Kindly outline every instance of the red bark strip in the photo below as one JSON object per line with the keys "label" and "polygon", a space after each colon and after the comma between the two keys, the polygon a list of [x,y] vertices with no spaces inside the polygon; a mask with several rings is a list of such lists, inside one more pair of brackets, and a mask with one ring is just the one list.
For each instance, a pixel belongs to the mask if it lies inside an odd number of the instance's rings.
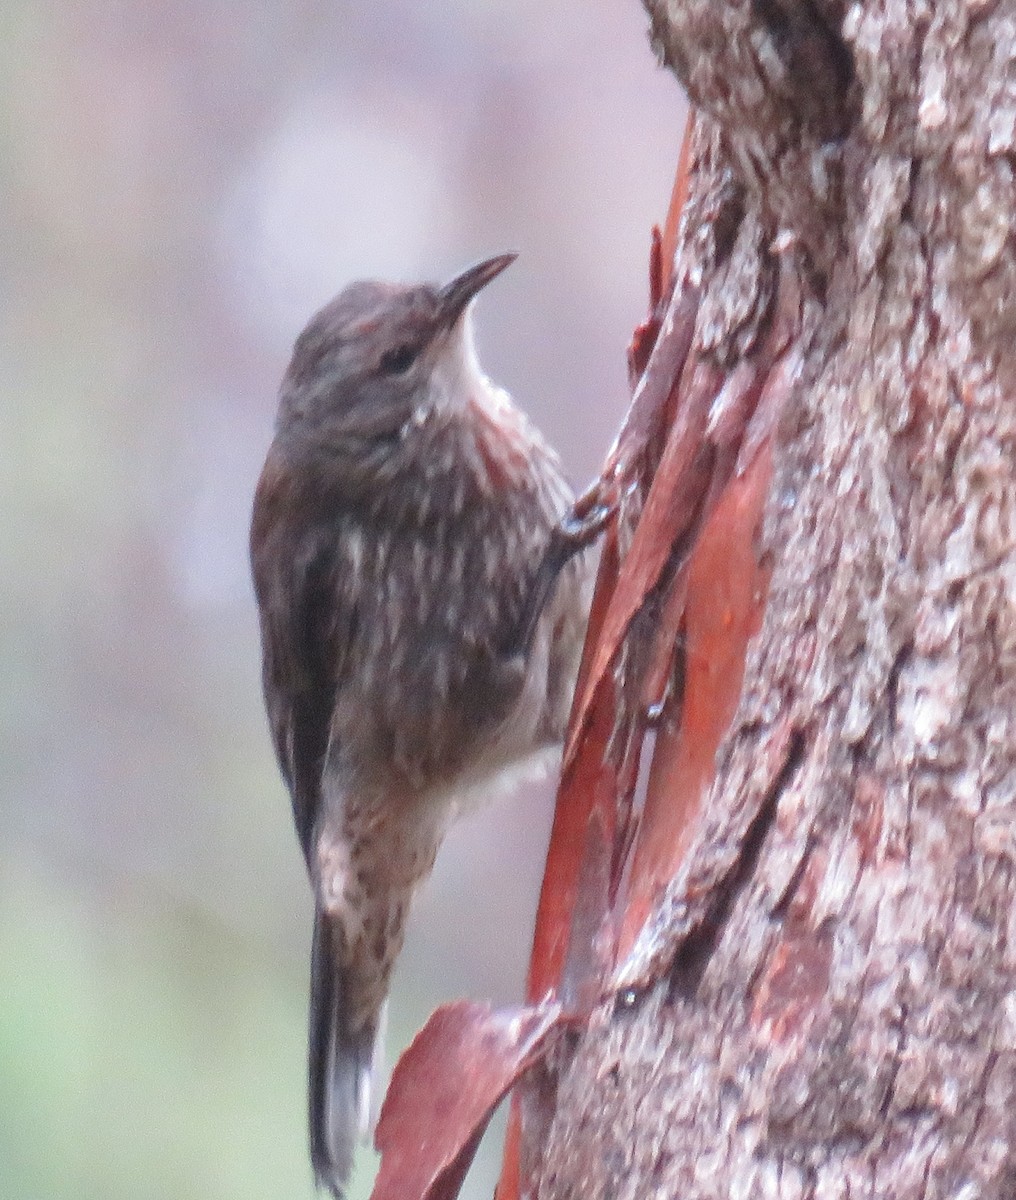
{"label": "red bark strip", "polygon": [[686,120],[672,192],[661,240],[662,275],[660,294],[666,297],[673,285],[680,221],[689,189],[692,144],[690,112]]}
{"label": "red bark strip", "polygon": [[689,380],[682,390],[678,411],[625,562],[625,570],[614,592],[584,685],[577,694],[565,756],[566,767],[574,756],[599,687],[603,684],[630,624],[652,590],[658,585],[678,540],[693,524],[709,481],[708,465],[700,459],[709,407],[720,385],[719,368],[703,362],[688,362],[681,377]]}
{"label": "red bark strip", "polygon": [[680,720],[666,725],[658,733],[641,827],[635,843],[629,890],[617,953],[623,959],[663,890],[677,872],[715,773],[715,756],[740,699],[747,645],[759,626],[767,579],[756,558],[756,537],[771,477],[771,454],[767,444],[744,475],[731,481],[708,521],[689,564],[685,618],[686,653],[685,680]]}
{"label": "red bark strip", "polygon": [[[574,915],[584,888],[596,879],[596,896],[584,894],[581,905],[588,914],[590,903],[598,904],[601,917],[607,907],[607,881],[601,879],[597,864],[611,861],[615,826],[617,778],[613,767],[605,759],[605,746],[614,722],[614,691],[607,686],[600,691],[583,748],[568,767],[559,789],[544,884],[541,894],[527,986],[527,999],[533,1003],[559,990],[566,960],[570,958],[570,975],[573,981],[599,975],[592,962],[593,948],[587,947],[590,958],[582,971],[574,958],[576,950],[570,947]],[[560,996],[566,1005],[578,998]]]}
{"label": "red bark strip", "polygon": [[[585,696],[619,578],[617,532],[612,526],[605,542],[570,726],[572,739],[582,730],[582,747],[564,763],[536,922],[526,992],[530,1004],[556,992],[567,969],[569,995],[580,1001],[587,999],[589,982],[603,978],[595,939],[588,939],[585,958],[575,934],[580,895],[584,927],[605,918],[614,898],[610,892],[619,871],[616,852],[619,837],[627,837],[627,829],[619,829],[617,801],[620,782],[616,770],[607,763],[606,749],[615,710],[614,690],[607,679],[599,685],[595,699],[580,707],[580,697]],[[680,296],[674,295],[674,262],[680,216],[688,191],[692,139],[687,122],[663,235],[655,232],[650,267],[649,319],[635,332],[628,359],[633,371],[634,398],[605,464],[599,487],[617,497],[639,478],[638,467],[644,469],[655,439],[662,439],[666,409],[683,371],[692,342],[699,299],[698,289],[689,288]],[[521,1110],[516,1097],[510,1111],[498,1200],[517,1200],[532,1182],[521,1178],[520,1159]],[[603,861],[613,867],[604,880]]]}
{"label": "red bark strip", "polygon": [[374,1142],[382,1157],[371,1200],[454,1200],[493,1111],[509,1089],[542,1053],[547,1039],[557,1025],[561,1010],[557,1003],[495,1011],[487,1005],[462,1000],[437,1009],[396,1066],[379,1119]]}
{"label": "red bark strip", "polygon": [[[561,777],[537,914],[526,989],[527,1003],[536,1004],[558,989],[568,949],[573,910],[582,881],[584,860],[590,849],[588,835],[594,811],[601,813],[597,826],[610,845],[613,839],[615,779],[605,760],[605,749],[612,725],[614,698],[610,689],[604,689],[598,711],[594,716],[582,752]],[[579,675],[580,682],[587,673],[590,647],[595,645],[616,580],[617,562],[616,533],[610,529],[604,548],[591,613],[586,649]]]}

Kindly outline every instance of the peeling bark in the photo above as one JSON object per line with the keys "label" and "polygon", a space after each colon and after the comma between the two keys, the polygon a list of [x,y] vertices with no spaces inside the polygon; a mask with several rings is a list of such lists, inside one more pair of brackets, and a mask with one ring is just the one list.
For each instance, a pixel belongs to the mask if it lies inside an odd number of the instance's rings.
{"label": "peeling bark", "polygon": [[[1002,0],[647,0],[654,44],[695,103],[690,188],[678,232],[674,286],[701,289],[693,351],[729,378],[767,335],[781,279],[793,278],[798,293],[797,382],[779,421],[760,545],[771,574],[762,627],[751,643],[738,709],[722,740],[706,802],[689,819],[680,866],[625,950],[587,1025],[557,1050],[537,1084],[545,1116],[538,1143],[522,1147],[540,1198],[877,1198],[1016,1197],[1016,454],[1016,242],[1016,12]],[[614,665],[622,689],[630,653]]]}

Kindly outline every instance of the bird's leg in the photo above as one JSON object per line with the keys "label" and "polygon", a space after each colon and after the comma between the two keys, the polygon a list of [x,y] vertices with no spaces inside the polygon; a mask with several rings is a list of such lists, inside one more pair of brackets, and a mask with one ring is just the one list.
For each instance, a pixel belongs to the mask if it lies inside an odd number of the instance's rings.
{"label": "bird's leg", "polygon": [[528,658],[541,614],[556,584],[559,575],[570,559],[590,546],[600,535],[617,508],[617,499],[609,494],[605,482],[598,478],[574,503],[571,509],[551,531],[546,550],[535,575],[515,636],[510,643],[506,657],[521,656],[524,660]]}

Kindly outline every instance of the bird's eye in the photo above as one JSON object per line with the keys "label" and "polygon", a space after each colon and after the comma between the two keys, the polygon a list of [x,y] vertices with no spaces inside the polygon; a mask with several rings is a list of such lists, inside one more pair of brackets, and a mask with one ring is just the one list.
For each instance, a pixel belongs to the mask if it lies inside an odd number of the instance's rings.
{"label": "bird's eye", "polygon": [[405,373],[411,367],[418,357],[420,347],[416,344],[406,343],[397,346],[385,352],[380,359],[380,368],[385,374],[398,375]]}

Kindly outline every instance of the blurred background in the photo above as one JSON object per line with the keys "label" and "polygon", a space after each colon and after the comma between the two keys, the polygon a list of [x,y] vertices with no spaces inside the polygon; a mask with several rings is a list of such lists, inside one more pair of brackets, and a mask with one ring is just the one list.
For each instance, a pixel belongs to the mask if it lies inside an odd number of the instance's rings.
{"label": "blurred background", "polygon": [[[0,1200],[214,1200],[312,1196],[304,1129],[304,1053],[310,897],[261,708],[256,620],[246,561],[247,516],[291,342],[311,312],[354,276],[443,279],[479,257],[514,248],[521,258],[480,300],[477,323],[482,360],[558,445],[576,483],[594,474],[626,405],[624,346],[644,312],[650,224],[664,217],[681,133],[683,106],[675,81],[655,66],[638,0],[145,0],[6,0],[0,13],[0,433],[6,466],[0,474],[0,606]],[[389,1064],[437,1003],[462,995],[505,1002],[520,997],[550,815],[549,787],[476,815],[450,837],[412,922],[390,1013]],[[490,1197],[500,1156],[496,1131],[488,1136],[463,1194]],[[363,1152],[352,1197],[366,1197],[376,1163]]]}

